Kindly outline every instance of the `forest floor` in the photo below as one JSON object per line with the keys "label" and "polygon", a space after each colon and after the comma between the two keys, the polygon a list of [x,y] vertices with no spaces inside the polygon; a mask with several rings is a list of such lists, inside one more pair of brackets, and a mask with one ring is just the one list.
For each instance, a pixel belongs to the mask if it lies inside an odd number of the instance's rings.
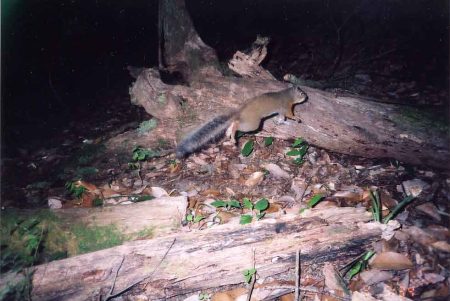
{"label": "forest floor", "polygon": [[[396,216],[403,229],[388,242],[378,242],[373,249],[379,254],[383,254],[382,261],[354,277],[349,286],[351,290],[370,292],[374,296],[383,291],[417,300],[448,300],[450,293],[450,229],[450,175],[443,171],[420,166],[411,166],[390,159],[369,159],[334,153],[315,147],[300,139],[285,141],[250,135],[242,136],[238,149],[221,142],[182,161],[174,159],[173,155],[160,156],[171,147],[163,140],[158,150],[138,149],[126,154],[113,154],[103,145],[108,139],[128,130],[138,131],[144,140],[151,132],[151,116],[131,104],[123,92],[117,96],[103,95],[95,109],[82,108],[62,132],[32,149],[20,148],[14,156],[2,159],[2,215],[6,215],[13,208],[61,208],[104,206],[115,206],[166,194],[172,196],[181,195],[188,196],[190,214],[189,227],[202,228],[213,224],[212,216],[218,212],[222,223],[238,215],[240,208],[224,211],[210,205],[218,200],[226,201],[237,200],[242,206],[246,198],[254,202],[265,198],[270,202],[269,212],[279,212],[292,207],[363,206],[369,211],[378,195],[381,203],[381,214],[385,216],[409,196],[414,197]],[[377,97],[385,96],[414,99],[412,104],[441,108],[448,93],[430,86],[420,87],[417,82],[410,80],[399,80],[359,73],[354,77],[358,84],[351,87],[360,87],[355,92]],[[275,74],[282,71],[276,69],[277,61],[273,59],[267,66]],[[11,266],[6,257],[2,257],[2,272]],[[401,68],[400,64],[390,63],[390,68]],[[46,260],[47,256],[40,256],[34,263]],[[395,300],[386,295],[377,297],[386,300]],[[10,247],[2,238],[2,249]],[[243,147],[250,140],[253,146]],[[324,285],[323,281],[316,284],[318,288]],[[426,103],[421,96],[427,94]],[[382,96],[376,91],[384,91]]]}

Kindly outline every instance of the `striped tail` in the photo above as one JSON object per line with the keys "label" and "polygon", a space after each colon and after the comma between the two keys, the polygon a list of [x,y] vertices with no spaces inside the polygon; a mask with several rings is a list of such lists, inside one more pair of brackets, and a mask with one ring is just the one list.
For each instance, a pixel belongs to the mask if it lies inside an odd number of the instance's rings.
{"label": "striped tail", "polygon": [[206,146],[211,143],[217,142],[221,138],[223,137],[226,131],[232,120],[233,114],[226,115],[221,115],[216,117],[205,124],[185,137],[183,139],[178,145],[176,150],[176,154],[177,158],[183,158],[192,153]]}

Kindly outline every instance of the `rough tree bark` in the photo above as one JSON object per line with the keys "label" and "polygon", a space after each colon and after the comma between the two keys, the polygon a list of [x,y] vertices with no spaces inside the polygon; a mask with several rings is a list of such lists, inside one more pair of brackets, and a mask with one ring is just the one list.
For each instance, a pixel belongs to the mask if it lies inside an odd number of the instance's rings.
{"label": "rough tree bark", "polygon": [[[287,84],[271,79],[271,75],[255,63],[260,63],[264,57],[267,43],[253,49],[253,53],[248,54],[238,53],[229,64],[234,71],[239,72],[244,78],[220,76],[215,67],[217,62],[212,50],[203,43],[196,33],[185,7],[183,0],[162,1],[164,44],[163,58],[172,72],[179,70],[189,81],[189,85],[169,85],[162,82],[157,70],[149,69],[141,73],[129,91],[133,103],[144,107],[147,112],[159,120],[159,126],[145,139],[131,132],[117,137],[109,142],[109,146],[116,150],[127,139],[127,149],[136,144],[152,146],[154,141],[162,138],[174,142],[188,131],[211,118],[244,103],[246,99],[266,92],[280,90],[286,88]],[[292,122],[288,125],[276,126],[269,120],[265,122],[262,135],[271,135],[278,138],[292,138],[300,136],[312,144],[332,151],[371,158],[392,158],[409,163],[448,169],[450,160],[448,125],[438,123],[425,114],[414,108],[367,101],[363,98],[351,97],[340,97],[330,93],[306,87],[302,87],[308,95],[308,102],[297,106],[296,115],[300,116],[302,123]],[[199,70],[209,70],[214,72],[196,72]]]}
{"label": "rough tree bark", "polygon": [[237,223],[230,223],[205,230],[180,233],[157,239],[131,242],[122,246],[48,263],[36,267],[33,276],[32,300],[99,300],[100,295],[105,296],[114,282],[115,274],[119,270],[114,292],[118,292],[136,281],[143,280],[140,287],[151,300],[181,300],[192,293],[220,291],[243,285],[242,271],[253,266],[253,250],[255,250],[255,267],[263,285],[274,286],[268,290],[273,291],[283,288],[286,293],[293,290],[295,275],[295,255],[297,250],[301,250],[301,278],[320,281],[322,277],[321,268],[325,262],[333,264],[338,267],[343,267],[365,251],[369,244],[380,237],[381,231],[379,227],[366,222],[372,218],[364,208],[328,208],[319,210],[312,210],[301,218],[297,213],[283,215],[275,219],[268,217],[260,221],[244,226]]}

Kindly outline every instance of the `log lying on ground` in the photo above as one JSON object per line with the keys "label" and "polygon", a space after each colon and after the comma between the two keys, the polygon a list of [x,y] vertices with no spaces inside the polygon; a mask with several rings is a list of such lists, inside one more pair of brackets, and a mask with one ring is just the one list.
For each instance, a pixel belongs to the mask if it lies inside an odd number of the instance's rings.
{"label": "log lying on ground", "polygon": [[202,231],[185,232],[151,240],[137,241],[113,248],[53,262],[36,267],[33,276],[32,300],[99,300],[100,293],[104,297],[113,283],[117,269],[119,269],[114,292],[118,292],[133,283],[143,279],[141,288],[150,300],[178,300],[195,292],[224,290],[229,288],[243,285],[242,270],[253,267],[253,248],[255,252],[255,265],[260,279],[273,280],[295,280],[295,252],[301,250],[302,279],[308,278],[321,279],[321,267],[326,261],[341,267],[363,253],[371,242],[379,238],[380,230],[368,226],[366,222],[372,218],[363,208],[329,208],[307,212],[307,216],[301,217],[297,214],[287,214],[276,219],[267,218],[249,225],[240,225],[234,223],[218,226]]}
{"label": "log lying on ground", "polygon": [[[265,121],[262,134],[284,139],[302,137],[312,144],[335,152],[372,158],[392,158],[408,163],[419,165],[426,165],[439,168],[450,168],[447,164],[450,160],[448,125],[435,123],[430,117],[413,108],[373,102],[362,99],[347,97],[337,97],[331,93],[306,87],[302,87],[308,95],[308,102],[296,106],[295,114],[301,118],[301,123],[290,121],[285,125],[275,125],[271,119]],[[112,139],[108,144],[113,148],[119,145],[126,145],[121,141],[126,140],[133,142],[127,145],[131,148],[132,144],[151,145],[159,139],[174,141],[185,133],[215,116],[241,105],[249,98],[270,91],[278,91],[286,88],[287,84],[276,81],[247,78],[217,77],[212,76],[193,82],[190,86],[168,85],[162,82],[156,70],[149,69],[141,74],[131,89],[132,100],[135,104],[143,106],[147,112],[159,120],[159,126],[144,139],[133,134],[123,135]]]}

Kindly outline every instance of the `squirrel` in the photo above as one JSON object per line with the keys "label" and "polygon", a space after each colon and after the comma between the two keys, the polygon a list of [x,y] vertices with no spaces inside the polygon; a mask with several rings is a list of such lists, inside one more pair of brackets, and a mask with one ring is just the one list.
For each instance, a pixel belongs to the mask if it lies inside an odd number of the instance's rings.
{"label": "squirrel", "polygon": [[238,109],[226,114],[217,116],[196,130],[184,137],[177,147],[176,152],[177,158],[183,158],[211,143],[216,142],[225,135],[236,145],[236,132],[252,132],[258,130],[263,119],[278,114],[284,121],[287,118],[298,121],[300,120],[293,115],[293,105],[306,101],[307,95],[297,86],[296,86],[277,92],[270,92],[252,98]]}

